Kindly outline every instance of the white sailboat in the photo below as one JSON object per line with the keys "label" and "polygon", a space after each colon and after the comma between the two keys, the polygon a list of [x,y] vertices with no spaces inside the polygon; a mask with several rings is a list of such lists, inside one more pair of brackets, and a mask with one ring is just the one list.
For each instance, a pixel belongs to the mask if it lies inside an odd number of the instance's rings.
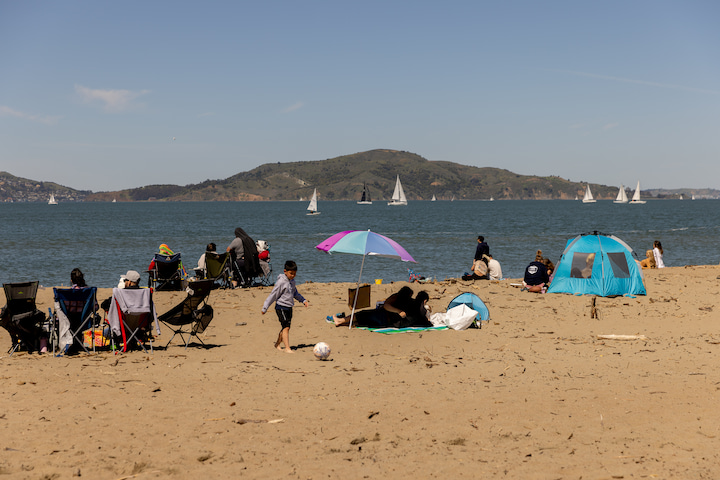
{"label": "white sailboat", "polygon": [[407,205],[407,200],[404,192],[398,174],[396,181],[395,188],[392,197],[391,196],[392,201],[387,203],[388,205],[397,206],[402,206]]}
{"label": "white sailboat", "polygon": [[633,195],[632,200],[628,203],[633,204],[644,204],[647,202],[645,201],[640,199],[640,183],[638,180],[636,189]]}
{"label": "white sailboat", "polygon": [[625,188],[623,184],[622,183],[615,201],[614,199],[614,203],[627,203],[628,201],[627,194],[626,196]]}
{"label": "white sailboat", "polygon": [[589,183],[586,187],[586,189],[585,194],[582,200],[583,203],[596,203],[596,200],[594,199],[590,190]]}
{"label": "white sailboat", "polygon": [[307,208],[308,212],[307,215],[317,215],[321,213],[318,211],[317,202],[317,189],[314,189],[314,191],[310,201]]}
{"label": "white sailboat", "polygon": [[117,203],[117,200],[114,198],[113,197],[112,203]]}
{"label": "white sailboat", "polygon": [[490,201],[494,201],[494,198],[491,196],[489,200]]}
{"label": "white sailboat", "polygon": [[51,195],[48,202],[49,205],[57,205],[58,203],[54,196],[54,194],[51,194]]}
{"label": "white sailboat", "polygon": [[431,201],[434,201],[432,202],[436,201],[436,197],[434,193],[431,199]]}
{"label": "white sailboat", "polygon": [[364,182],[362,195],[360,201],[357,202],[357,204],[362,205],[368,205],[372,204],[372,201],[369,192],[367,188],[366,183],[365,184]]}

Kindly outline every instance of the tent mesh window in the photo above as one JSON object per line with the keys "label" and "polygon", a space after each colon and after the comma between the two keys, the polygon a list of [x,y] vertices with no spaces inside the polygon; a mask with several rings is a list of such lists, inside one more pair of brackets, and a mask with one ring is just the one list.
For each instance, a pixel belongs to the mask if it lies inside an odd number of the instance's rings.
{"label": "tent mesh window", "polygon": [[595,253],[575,252],[574,251],[571,266],[571,271],[570,276],[573,278],[589,278],[591,277],[593,265],[595,257]]}
{"label": "tent mesh window", "polygon": [[629,268],[627,262],[626,257],[624,253],[608,253],[607,255],[610,261],[613,273],[616,278],[629,278],[630,276]]}

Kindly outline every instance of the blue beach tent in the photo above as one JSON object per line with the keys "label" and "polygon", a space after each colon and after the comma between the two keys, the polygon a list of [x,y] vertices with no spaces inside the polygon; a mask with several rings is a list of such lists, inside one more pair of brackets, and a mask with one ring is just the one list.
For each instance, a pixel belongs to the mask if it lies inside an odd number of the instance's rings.
{"label": "blue beach tent", "polygon": [[489,320],[489,310],[481,299],[476,295],[467,291],[455,297],[448,305],[447,310],[462,304],[464,304],[473,310],[477,311],[476,322]]}
{"label": "blue beach tent", "polygon": [[580,235],[568,241],[556,268],[548,293],[592,294],[605,297],[620,295],[646,295],[641,268],[633,257],[633,250],[622,240],[614,236],[594,232]]}

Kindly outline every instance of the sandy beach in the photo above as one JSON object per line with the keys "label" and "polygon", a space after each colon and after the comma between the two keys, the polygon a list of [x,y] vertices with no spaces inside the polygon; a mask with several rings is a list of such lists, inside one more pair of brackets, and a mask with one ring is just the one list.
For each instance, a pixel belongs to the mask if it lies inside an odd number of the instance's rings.
{"label": "sandy beach", "polygon": [[[720,332],[718,324],[720,266],[694,266],[645,271],[646,297],[596,298],[597,318],[591,318],[592,296],[523,293],[509,283],[449,281],[410,287],[429,291],[432,309],[442,312],[455,295],[469,290],[484,299],[492,317],[479,329],[387,335],[332,326],[324,318],[347,309],[348,284],[299,283],[298,289],[311,302],[309,307],[296,306],[290,340],[296,351],[288,355],[272,348],[280,326],[274,313],[259,314],[270,287],[212,291],[209,301],[216,316],[202,337],[207,347],[194,343],[185,350],[177,338],[165,349],[169,334],[165,326],[151,355],[138,351],[57,357],[20,352],[8,358],[9,335],[0,329],[2,373],[0,424],[0,472],[5,478],[44,479],[271,478],[535,478],[539,479],[720,478],[718,389],[720,385]],[[184,298],[183,292],[155,292],[157,311],[163,313]],[[407,283],[372,285],[372,302],[383,299]],[[322,340],[333,348],[329,361],[317,361],[311,347]],[[38,296],[38,307],[45,312],[52,303],[52,288],[42,288]],[[645,335],[641,340],[600,339],[599,335]],[[99,299],[110,297],[110,289],[100,289]]]}

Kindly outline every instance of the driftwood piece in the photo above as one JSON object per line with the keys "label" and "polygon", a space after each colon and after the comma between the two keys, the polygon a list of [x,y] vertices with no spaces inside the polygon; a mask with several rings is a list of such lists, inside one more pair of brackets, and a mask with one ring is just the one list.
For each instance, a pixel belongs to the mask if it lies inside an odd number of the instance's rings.
{"label": "driftwood piece", "polygon": [[649,340],[645,335],[624,335],[608,334],[606,335],[597,335],[597,339],[608,340],[617,340],[621,341],[640,340]]}

